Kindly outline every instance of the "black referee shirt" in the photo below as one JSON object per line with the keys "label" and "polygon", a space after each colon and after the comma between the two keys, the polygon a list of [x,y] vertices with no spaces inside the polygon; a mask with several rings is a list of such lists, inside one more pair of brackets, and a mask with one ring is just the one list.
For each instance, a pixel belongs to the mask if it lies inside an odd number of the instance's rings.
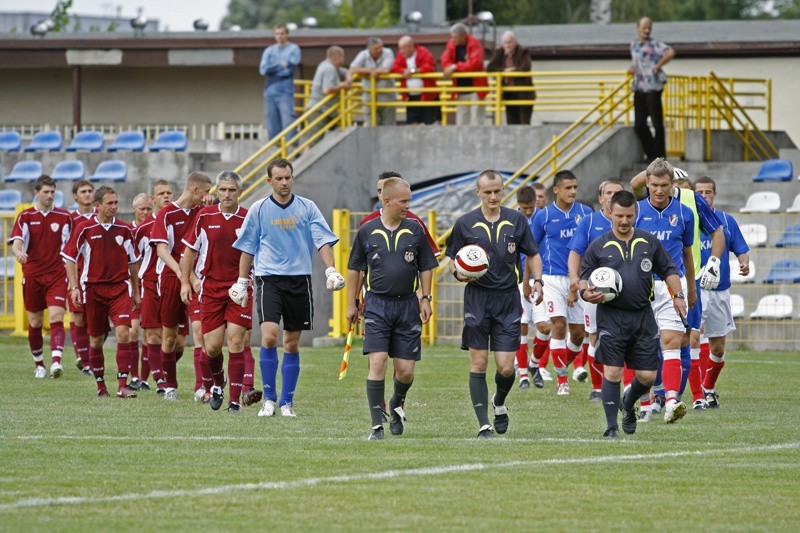
{"label": "black referee shirt", "polygon": [[438,266],[438,262],[433,253],[421,225],[414,221],[407,219],[402,220],[399,226],[393,231],[386,228],[379,217],[364,223],[359,229],[351,251],[348,266],[349,270],[366,271],[365,286],[368,292],[387,297],[410,297],[416,292],[419,272],[431,270]]}
{"label": "black referee shirt", "polygon": [[501,206],[500,218],[495,222],[488,222],[479,208],[465,214],[457,220],[447,243],[446,255],[453,260],[459,249],[468,244],[477,244],[487,251],[489,258],[489,271],[471,285],[485,289],[494,290],[507,290],[516,289],[523,273],[519,269],[519,253],[529,256],[537,255],[538,250],[525,217],[517,211]]}
{"label": "black referee shirt", "polygon": [[672,274],[679,275],[677,268],[663,246],[653,234],[635,227],[631,240],[627,243],[616,238],[612,230],[596,238],[588,247],[583,257],[581,279],[588,280],[592,272],[599,267],[610,267],[618,271],[622,277],[623,290],[617,298],[602,305],[628,310],[639,310],[649,306],[653,298],[653,272],[663,279]]}

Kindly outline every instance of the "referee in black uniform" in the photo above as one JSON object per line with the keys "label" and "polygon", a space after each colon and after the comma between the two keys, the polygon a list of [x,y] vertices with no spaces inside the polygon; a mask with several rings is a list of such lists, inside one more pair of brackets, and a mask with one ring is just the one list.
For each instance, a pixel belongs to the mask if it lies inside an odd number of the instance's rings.
{"label": "referee in black uniform", "polygon": [[[415,362],[421,359],[421,338],[422,324],[431,318],[431,291],[432,271],[438,264],[421,224],[406,218],[411,200],[410,185],[403,178],[393,177],[383,182],[382,215],[360,226],[353,245],[348,266],[349,281],[347,318],[351,323],[358,318],[357,298],[360,272],[366,272],[364,280],[366,291],[363,311],[365,332],[363,352],[369,355],[369,369],[366,388],[373,428],[368,440],[382,440],[384,436],[382,403],[384,399],[387,359],[392,356],[395,370],[394,393],[389,402],[391,434],[398,435],[403,433],[405,420],[404,403],[407,392],[413,383]],[[421,295],[419,299],[416,292],[421,284]]]}
{"label": "referee in black uniform", "polygon": [[[537,303],[541,302],[541,287],[542,263],[526,219],[520,212],[501,206],[503,194],[503,176],[493,170],[486,170],[477,177],[477,194],[481,201],[480,207],[461,216],[456,222],[447,244],[446,255],[451,259],[450,269],[459,281],[468,282],[464,292],[464,323],[462,333],[462,350],[470,349],[470,395],[479,424],[478,438],[493,438],[493,429],[488,416],[488,389],[486,378],[489,350],[494,351],[497,370],[495,376],[497,389],[492,401],[494,414],[494,430],[502,434],[508,430],[508,417],[505,400],[515,381],[514,360],[520,344],[521,308],[518,285],[523,277],[518,267],[520,253],[527,255],[525,270],[535,278],[534,288]],[[455,272],[454,258],[459,250],[468,243],[478,245],[488,252],[489,266],[488,272],[476,281],[463,278]],[[525,283],[526,297],[530,294],[529,284]]]}
{"label": "referee in black uniform", "polygon": [[597,238],[590,244],[582,260],[581,270],[580,295],[586,302],[602,304],[603,293],[594,290],[587,282],[592,272],[598,267],[610,267],[618,271],[622,279],[622,290],[615,300],[597,306],[597,325],[598,329],[595,359],[604,365],[604,378],[602,388],[602,400],[607,420],[607,428],[603,437],[615,438],[619,436],[617,418],[620,407],[620,384],[624,364],[635,371],[635,376],[622,401],[623,418],[622,425],[624,433],[633,434],[636,428],[635,402],[648,391],[655,379],[659,361],[658,353],[659,331],[650,303],[653,298],[653,273],[665,280],[673,297],[673,305],[678,315],[685,318],[687,311],[686,301],[681,291],[679,274],[673,262],[659,241],[650,233],[633,227],[636,211],[636,198],[629,191],[618,191],[610,201],[612,230]]}

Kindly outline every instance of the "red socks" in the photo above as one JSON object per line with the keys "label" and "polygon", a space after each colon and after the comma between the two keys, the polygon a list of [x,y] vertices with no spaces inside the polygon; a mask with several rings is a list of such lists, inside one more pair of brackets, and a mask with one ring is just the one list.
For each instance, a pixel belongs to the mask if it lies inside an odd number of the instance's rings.
{"label": "red socks", "polygon": [[177,390],[178,386],[176,368],[176,351],[169,352],[165,352],[161,349],[162,365],[165,382],[165,386],[168,388],[173,388]]}
{"label": "red socks", "polygon": [[[243,379],[245,371],[245,360],[246,358],[244,352],[239,352],[237,353],[229,353],[228,368],[230,402],[236,403],[240,403],[240,398],[243,385]],[[218,359],[222,359],[221,355]]]}
{"label": "red socks", "polygon": [[244,354],[244,365],[243,388],[246,392],[254,388],[254,373],[255,363],[250,346],[245,346],[243,354]]}
{"label": "red socks", "polygon": [[89,347],[89,358],[92,371],[97,383],[98,390],[106,388],[104,381],[104,356],[102,348],[93,348]]}
{"label": "red socks", "polygon": [[165,378],[163,370],[163,364],[161,346],[157,344],[148,344],[148,356],[150,369],[151,369],[153,378],[157,384],[160,382],[165,382]]}
{"label": "red socks", "polygon": [[221,353],[218,357],[207,357],[209,365],[213,380],[213,385],[221,388],[224,384],[223,357]]}
{"label": "red socks", "polygon": [[528,354],[527,356],[528,344],[522,342],[516,352],[516,357],[520,378],[527,377],[528,373],[527,367],[528,363]]}
{"label": "red socks", "polygon": [[680,389],[682,373],[679,348],[671,350],[663,350],[662,378],[663,384],[666,394],[666,399],[676,398]]}
{"label": "red socks", "polygon": [[42,329],[41,327],[35,328],[29,325],[28,328],[28,339],[31,352],[34,360],[37,366],[43,366],[43,342]]}
{"label": "red socks", "polygon": [[195,374],[195,380],[194,391],[204,387],[203,379],[204,375],[202,367],[205,354],[203,348],[199,347],[195,347],[193,354],[193,363]]}
{"label": "red socks", "polygon": [[63,322],[59,321],[60,322],[51,322],[50,327],[50,344],[53,362],[61,362],[61,357],[65,340],[65,332]]}
{"label": "red socks", "polygon": [[721,371],[725,364],[724,355],[723,353],[721,356],[717,357],[713,355],[709,355],[709,362],[703,384],[703,388],[707,390],[715,390],[716,382]]}

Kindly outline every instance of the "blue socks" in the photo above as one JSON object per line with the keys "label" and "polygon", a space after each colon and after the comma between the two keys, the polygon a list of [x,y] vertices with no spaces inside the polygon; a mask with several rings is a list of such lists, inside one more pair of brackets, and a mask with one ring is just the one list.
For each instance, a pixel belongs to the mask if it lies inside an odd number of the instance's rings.
{"label": "blue socks", "polygon": [[277,400],[276,382],[278,366],[278,356],[276,348],[266,348],[262,345],[260,348],[260,356],[259,360],[263,387],[264,397],[273,401]]}
{"label": "blue socks", "polygon": [[682,371],[681,382],[679,393],[682,396],[686,387],[687,382],[689,375],[691,364],[691,349],[689,344],[685,346],[681,346],[680,351],[680,355],[681,365]]}
{"label": "blue socks", "polygon": [[285,351],[281,368],[282,378],[282,388],[279,406],[293,403],[293,398],[299,377],[300,369],[300,353],[286,353]]}

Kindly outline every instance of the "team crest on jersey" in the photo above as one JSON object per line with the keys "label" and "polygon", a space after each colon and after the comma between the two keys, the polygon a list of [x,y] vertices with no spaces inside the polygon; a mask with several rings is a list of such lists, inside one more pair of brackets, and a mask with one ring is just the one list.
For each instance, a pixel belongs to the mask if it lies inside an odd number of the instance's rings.
{"label": "team crest on jersey", "polygon": [[577,214],[574,218],[576,225],[579,224],[583,217],[583,215],[581,214]]}
{"label": "team crest on jersey", "polygon": [[669,218],[669,222],[672,227],[676,227],[678,223],[678,218],[677,214],[672,214]]}
{"label": "team crest on jersey", "polygon": [[58,232],[59,230],[59,224],[54,222],[50,224],[50,227],[53,232]]}
{"label": "team crest on jersey", "polygon": [[516,249],[516,242],[514,241],[510,241],[508,242],[507,243],[507,249],[508,253],[513,255],[515,253]]}
{"label": "team crest on jersey", "polygon": [[645,258],[641,260],[640,266],[642,271],[645,272],[650,272],[652,269],[652,262],[649,258]]}
{"label": "team crest on jersey", "polygon": [[404,254],[404,258],[407,263],[412,263],[414,260],[415,256],[415,252],[412,250],[406,250]]}
{"label": "team crest on jersey", "polygon": [[115,240],[119,246],[123,246],[122,245],[124,241],[123,237],[121,235],[117,235],[115,238]]}

